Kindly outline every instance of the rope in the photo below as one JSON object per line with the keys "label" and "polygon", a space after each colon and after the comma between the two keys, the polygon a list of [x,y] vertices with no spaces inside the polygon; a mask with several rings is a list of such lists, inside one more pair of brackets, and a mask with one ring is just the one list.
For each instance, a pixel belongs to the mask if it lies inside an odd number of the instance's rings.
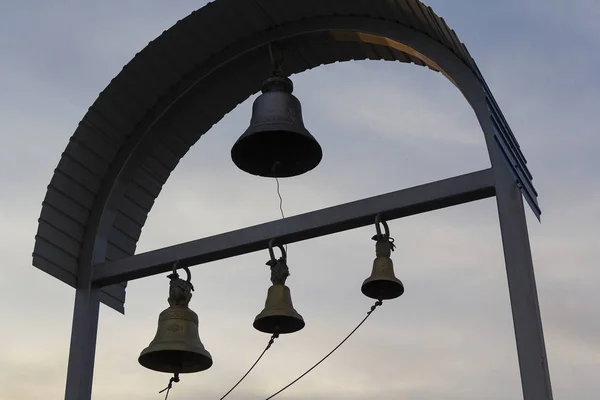
{"label": "rope", "polygon": [[175,373],[173,377],[170,378],[169,382],[167,387],[159,392],[160,393],[165,392],[166,390],[165,400],[167,400],[171,387],[172,389],[172,384],[180,381],[179,374],[177,373]]}
{"label": "rope", "polygon": [[297,378],[284,387],[274,394],[270,396],[265,400],[271,399],[279,394],[297,382],[309,373],[324,361],[331,355],[349,339],[363,324],[369,317],[377,307],[382,305],[382,301],[378,300],[371,308],[370,310],[364,318],[347,336],[335,347],[326,355],[314,365],[301,375]]}
{"label": "rope", "polygon": [[223,400],[245,379],[247,375],[251,372],[274,342],[275,339],[279,337],[279,334],[273,334],[268,343],[268,344],[258,358],[250,368],[240,379],[231,389],[222,396],[219,400]]}

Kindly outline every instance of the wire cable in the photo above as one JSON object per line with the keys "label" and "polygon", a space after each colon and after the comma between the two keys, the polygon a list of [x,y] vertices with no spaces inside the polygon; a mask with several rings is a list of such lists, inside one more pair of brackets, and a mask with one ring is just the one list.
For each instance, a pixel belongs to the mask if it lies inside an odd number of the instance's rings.
{"label": "wire cable", "polygon": [[254,368],[262,358],[267,351],[271,347],[274,342],[275,339],[279,337],[279,334],[273,334],[268,343],[268,344],[258,358],[250,368],[239,380],[231,389],[222,396],[219,400],[223,400],[224,399],[243,381]]}
{"label": "wire cable", "polygon": [[284,219],[285,217],[283,209],[283,199],[280,192],[280,184],[278,178],[274,178],[276,179],[277,188],[277,192],[279,199],[279,207],[282,218]]}
{"label": "wire cable", "polygon": [[382,305],[382,301],[378,300],[371,308],[370,310],[361,322],[334,348],[314,365],[301,375],[297,378],[281,389],[277,392],[265,399],[265,400],[269,400],[276,396],[297,382],[309,373],[324,361],[331,355],[349,339],[364,323],[370,316],[377,307]]}
{"label": "wire cable", "polygon": [[[279,198],[279,208],[282,219],[285,219],[285,216],[283,208],[283,199],[280,190],[280,183],[277,177],[275,178],[276,182],[277,190],[277,194]],[[285,246],[286,254],[288,250],[287,247],[287,243]]]}

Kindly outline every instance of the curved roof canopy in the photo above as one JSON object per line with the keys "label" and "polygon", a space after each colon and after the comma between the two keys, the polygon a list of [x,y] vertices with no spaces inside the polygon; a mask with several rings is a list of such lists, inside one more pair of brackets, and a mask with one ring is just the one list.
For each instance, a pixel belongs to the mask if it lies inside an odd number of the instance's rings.
{"label": "curved roof canopy", "polygon": [[[442,73],[463,92],[475,110],[486,136],[487,143],[498,147],[536,215],[540,213],[526,162],[512,133],[475,63],[452,29],[428,7],[416,0],[217,0],[194,12],[163,33],[133,58],[102,92],[81,121],[64,152],[52,178],[42,208],[33,256],[33,265],[76,287],[78,273],[88,266],[133,255],[143,226],[155,200],[173,170],[192,145],[228,112],[260,89],[261,82],[270,73],[268,44],[275,40],[283,44],[285,74],[290,75],[337,61],[379,59],[417,64]],[[116,310],[123,311],[125,283],[103,288],[102,301]],[[475,106],[475,97],[466,93],[480,93],[479,106]]]}

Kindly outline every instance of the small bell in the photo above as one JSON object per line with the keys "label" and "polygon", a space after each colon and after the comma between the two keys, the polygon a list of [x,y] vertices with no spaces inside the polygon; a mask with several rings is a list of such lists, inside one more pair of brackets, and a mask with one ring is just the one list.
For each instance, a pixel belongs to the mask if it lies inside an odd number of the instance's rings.
{"label": "small bell", "polygon": [[262,93],[253,103],[251,122],[248,128],[231,149],[232,160],[239,169],[251,174],[266,177],[290,177],[300,175],[313,169],[319,164],[322,158],[322,150],[319,144],[304,126],[300,101],[292,95],[293,87],[292,81],[286,77],[282,76],[280,61],[275,60],[271,51],[273,66],[272,76],[265,80],[262,85]]}
{"label": "small bell", "polygon": [[284,334],[296,332],[302,329],[305,325],[303,318],[293,307],[290,290],[285,284],[285,281],[289,275],[289,269],[286,263],[286,256],[284,248],[278,245],[283,255],[279,260],[275,260],[271,241],[269,245],[269,250],[271,258],[267,263],[271,268],[271,279],[272,285],[268,291],[265,307],[256,317],[253,324],[254,328],[264,333],[277,334]]}
{"label": "small bell", "polygon": [[187,281],[180,279],[174,266],[173,274],[167,276],[171,279],[168,300],[170,306],[160,313],[156,335],[148,347],[141,352],[138,360],[141,365],[152,370],[176,374],[197,372],[205,370],[211,367],[213,363],[211,355],[204,347],[199,337],[198,328],[198,317],[196,313],[187,307],[192,296],[193,286],[190,281],[191,277],[188,268],[183,267],[187,274]]}
{"label": "small bell", "polygon": [[387,300],[399,297],[404,293],[404,287],[401,281],[395,277],[393,266],[393,262],[390,257],[391,253],[394,249],[393,239],[389,238],[389,229],[385,221],[380,222],[384,225],[385,231],[382,235],[379,227],[380,219],[379,215],[376,220],[377,234],[373,238],[376,242],[376,257],[374,261],[371,276],[364,281],[361,287],[361,291],[366,296],[378,300]]}

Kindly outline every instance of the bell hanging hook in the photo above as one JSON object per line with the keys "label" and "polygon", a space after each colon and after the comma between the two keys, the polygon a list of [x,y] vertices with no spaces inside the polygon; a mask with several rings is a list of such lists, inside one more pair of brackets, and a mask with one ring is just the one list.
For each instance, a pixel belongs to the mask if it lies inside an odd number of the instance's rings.
{"label": "bell hanging hook", "polygon": [[273,249],[275,245],[275,240],[274,238],[269,241],[268,251],[269,249],[270,258],[266,265],[270,266],[271,272],[271,282],[274,284],[284,284],[288,276],[290,276],[289,269],[287,262],[287,255],[285,250],[283,246],[279,244],[276,245],[280,249],[282,256],[278,259],[276,259]]}
{"label": "bell hanging hook", "polygon": [[[389,238],[390,236],[389,226],[385,220],[383,220],[381,214],[377,214],[375,219],[375,223],[377,235],[378,237]],[[382,236],[380,225],[383,225],[385,234],[383,235]]]}
{"label": "bell hanging hook", "polygon": [[274,251],[273,247],[275,246],[279,248],[281,252],[282,255],[280,259],[281,260],[285,262],[287,259],[287,254],[283,246],[279,244],[275,245],[275,238],[272,238],[269,242],[268,246],[269,256],[270,254],[270,259],[267,263],[267,265],[272,265],[276,264],[278,260],[275,258]]}
{"label": "bell hanging hook", "polygon": [[269,54],[271,63],[271,76],[283,76],[283,54],[280,45],[276,42],[270,42],[268,45]]}
{"label": "bell hanging hook", "polygon": [[[395,247],[394,243],[394,239],[390,237],[390,231],[389,227],[387,223],[383,218],[381,214],[377,214],[375,218],[375,222],[376,234],[372,239],[376,241],[380,241],[384,240],[389,242],[391,251],[394,251]],[[382,235],[380,224],[384,228],[384,232]]]}
{"label": "bell hanging hook", "polygon": [[191,273],[188,267],[186,266],[180,266],[180,260],[178,260],[173,263],[172,270],[172,274],[168,275],[167,277],[173,281],[179,279],[179,275],[177,272],[178,269],[183,269],[186,273],[187,278],[186,281],[189,284],[191,291],[194,291],[194,288],[191,282]]}

